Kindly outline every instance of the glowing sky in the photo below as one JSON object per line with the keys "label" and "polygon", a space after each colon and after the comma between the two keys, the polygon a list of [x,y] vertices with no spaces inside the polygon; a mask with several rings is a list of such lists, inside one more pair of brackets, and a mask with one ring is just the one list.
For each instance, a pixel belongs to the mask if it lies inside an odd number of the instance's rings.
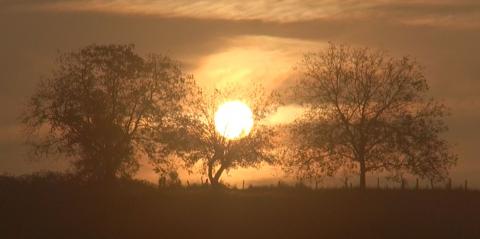
{"label": "glowing sky", "polygon": [[[431,86],[431,93],[451,107],[452,115],[448,120],[450,131],[447,136],[453,142],[460,157],[459,165],[451,172],[455,182],[467,178],[480,188],[480,163],[478,147],[480,143],[480,95],[480,3],[475,0],[421,0],[408,1],[392,0],[283,0],[227,1],[205,0],[201,1],[179,0],[92,0],[88,1],[72,0],[0,0],[0,109],[0,172],[19,174],[52,167],[63,168],[62,163],[53,161],[27,162],[17,119],[24,99],[32,93],[35,83],[52,69],[57,50],[63,51],[75,49],[93,43],[134,43],[141,53],[153,52],[166,53],[182,61],[187,71],[193,74],[203,86],[221,85],[229,81],[241,82],[247,80],[262,81],[267,87],[281,89],[289,85],[295,77],[293,68],[304,52],[323,48],[328,41],[388,49],[393,55],[413,55],[426,67],[426,73]],[[274,177],[271,173],[251,173],[247,170],[240,170],[237,177],[253,181],[259,181]],[[276,122],[288,121],[299,110],[290,105],[271,119]],[[139,175],[151,179],[155,177],[149,168],[143,168]]]}

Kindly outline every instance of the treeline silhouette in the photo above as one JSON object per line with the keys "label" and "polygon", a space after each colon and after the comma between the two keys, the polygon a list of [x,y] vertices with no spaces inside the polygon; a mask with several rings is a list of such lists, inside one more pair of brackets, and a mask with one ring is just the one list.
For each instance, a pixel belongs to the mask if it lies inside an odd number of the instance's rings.
{"label": "treeline silhouette", "polygon": [[[428,84],[421,66],[411,57],[395,58],[380,50],[332,44],[320,52],[306,54],[297,68],[301,77],[291,88],[283,92],[268,91],[260,84],[235,85],[209,91],[200,88],[192,75],[184,73],[180,63],[166,56],[156,54],[140,55],[135,52],[133,45],[91,45],[76,51],[61,54],[57,60],[57,66],[48,77],[41,81],[29,101],[21,118],[36,157],[58,154],[71,162],[78,179],[106,183],[122,178],[131,178],[139,168],[138,158],[146,157],[162,179],[176,174],[179,167],[191,171],[197,166],[212,186],[221,187],[221,177],[225,172],[241,167],[257,167],[265,163],[281,167],[289,174],[303,180],[315,180],[339,174],[359,175],[359,188],[366,189],[366,173],[387,172],[399,182],[410,175],[438,183],[448,178],[448,171],[457,162],[457,157],[451,150],[451,146],[442,136],[447,129],[444,119],[448,112],[445,106],[428,95]],[[214,115],[220,103],[237,99],[244,101],[252,108],[255,124],[249,134],[234,140],[225,139],[215,128]],[[289,125],[274,125],[266,123],[271,115],[284,105],[297,105],[304,108],[304,113]]]}
{"label": "treeline silhouette", "polygon": [[79,180],[73,175],[54,173],[39,173],[20,177],[0,176],[0,234],[2,238],[223,238],[430,238],[479,238],[478,217],[480,210],[480,193],[476,191],[452,190],[383,190],[369,189],[365,191],[345,189],[314,189],[301,186],[248,187],[244,190],[227,188],[218,190],[207,185],[192,185],[188,187],[170,187],[160,188],[156,185],[143,181],[124,179],[108,185]]}
{"label": "treeline silhouette", "polygon": [[[441,137],[447,129],[444,119],[448,112],[445,106],[428,96],[428,85],[421,66],[410,57],[394,58],[382,51],[331,44],[328,48],[316,53],[306,54],[298,67],[300,78],[290,89],[280,92],[267,90],[261,84],[247,83],[208,91],[200,88],[192,75],[184,73],[180,63],[166,56],[156,54],[138,55],[132,45],[93,45],[60,55],[50,76],[41,81],[21,116],[34,157],[42,158],[58,154],[61,160],[70,160],[72,169],[63,173],[38,173],[22,176],[0,176],[0,238],[479,238],[480,192],[464,190],[382,190],[366,187],[366,175],[379,172],[388,173],[391,179],[404,185],[405,178],[412,177],[430,181],[432,185],[448,179],[448,170],[458,161],[449,143]],[[222,184],[221,177],[224,173],[241,167],[258,167],[264,164],[281,167],[287,174],[303,181],[315,182],[338,174],[359,176],[359,189],[343,188],[328,188],[308,187],[303,184],[237,188]],[[232,140],[227,139],[215,130],[214,114],[219,105],[227,100],[242,100],[251,107],[255,123],[248,135]],[[277,125],[267,124],[269,117],[284,105],[298,105],[305,111],[294,123]],[[140,156],[149,160],[159,177],[158,184],[132,179],[138,169]],[[199,184],[182,183],[177,170],[184,169],[190,172],[196,167],[207,180]]]}

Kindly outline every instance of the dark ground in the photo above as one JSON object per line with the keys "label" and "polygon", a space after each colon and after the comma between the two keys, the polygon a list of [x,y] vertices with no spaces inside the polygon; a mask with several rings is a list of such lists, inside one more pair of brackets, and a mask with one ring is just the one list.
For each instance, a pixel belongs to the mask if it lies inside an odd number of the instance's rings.
{"label": "dark ground", "polygon": [[125,182],[114,185],[85,185],[54,179],[31,178],[15,179],[8,177],[0,177],[0,238],[165,238],[349,238],[480,238],[480,192],[476,191],[467,192],[460,190],[370,190],[364,191],[336,189],[310,190],[303,188],[256,188],[244,190],[213,190],[203,187],[194,187],[187,189],[160,190],[148,184],[136,182]]}

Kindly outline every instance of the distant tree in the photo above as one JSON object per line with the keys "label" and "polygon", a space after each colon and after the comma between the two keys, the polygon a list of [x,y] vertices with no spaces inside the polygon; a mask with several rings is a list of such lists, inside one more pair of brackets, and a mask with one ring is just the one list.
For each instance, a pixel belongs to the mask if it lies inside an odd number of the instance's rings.
{"label": "distant tree", "polygon": [[[183,159],[187,168],[191,170],[198,162],[201,166],[202,172],[206,174],[211,185],[216,186],[220,185],[220,177],[226,171],[240,167],[252,167],[259,166],[262,162],[269,163],[273,163],[274,157],[274,140],[275,132],[274,127],[266,122],[267,117],[275,110],[277,105],[274,94],[268,96],[262,87],[258,87],[252,86],[248,89],[239,88],[235,86],[231,86],[221,90],[216,89],[210,94],[206,94],[198,89],[197,94],[197,98],[190,106],[188,110],[184,112],[183,121],[180,125],[177,140],[174,146],[177,150],[177,154]],[[251,107],[254,118],[254,125],[251,131],[243,137],[234,139],[228,139],[223,136],[216,130],[214,118],[216,111],[221,104],[230,100],[241,100]]]}
{"label": "distant tree", "polygon": [[366,188],[366,173],[384,171],[396,173],[400,171],[426,178],[442,181],[448,174],[448,169],[456,163],[456,156],[449,151],[450,145],[440,136],[447,128],[443,119],[446,114],[445,106],[427,96],[428,86],[421,67],[413,60],[408,57],[398,59],[390,56],[383,52],[366,48],[356,48],[331,44],[327,49],[318,53],[305,54],[300,66],[303,76],[296,87],[295,97],[306,109],[305,114],[293,124],[291,134],[297,147],[290,146],[292,158],[287,162],[288,166],[298,173],[332,175],[339,170],[353,170],[360,174],[360,188]]}
{"label": "distant tree", "polygon": [[176,188],[181,187],[181,180],[177,171],[170,171],[167,173],[161,174],[158,181],[159,188]]}
{"label": "distant tree", "polygon": [[74,164],[76,172],[86,178],[96,180],[112,180],[117,177],[130,177],[138,168],[138,163],[134,154],[141,153],[155,158],[165,154],[163,145],[168,138],[168,125],[174,115],[182,110],[182,102],[192,85],[192,78],[182,72],[177,62],[165,56],[151,54],[143,58],[134,51],[134,45],[91,45],[77,51],[63,54],[58,59],[58,66],[49,78],[42,80],[35,93],[29,100],[22,119],[27,129],[29,142],[34,145],[34,152],[39,155],[48,155],[52,153],[60,153],[74,159]]}

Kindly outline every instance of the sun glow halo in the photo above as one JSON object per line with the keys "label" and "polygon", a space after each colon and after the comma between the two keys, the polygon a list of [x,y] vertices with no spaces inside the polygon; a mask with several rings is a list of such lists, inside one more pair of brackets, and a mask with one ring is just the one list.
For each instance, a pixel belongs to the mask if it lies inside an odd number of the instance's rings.
{"label": "sun glow halo", "polygon": [[240,101],[230,101],[220,105],[215,115],[215,127],[218,133],[228,139],[236,139],[244,137],[249,134],[253,126],[254,121],[253,118],[253,114],[250,108],[244,103]]}

